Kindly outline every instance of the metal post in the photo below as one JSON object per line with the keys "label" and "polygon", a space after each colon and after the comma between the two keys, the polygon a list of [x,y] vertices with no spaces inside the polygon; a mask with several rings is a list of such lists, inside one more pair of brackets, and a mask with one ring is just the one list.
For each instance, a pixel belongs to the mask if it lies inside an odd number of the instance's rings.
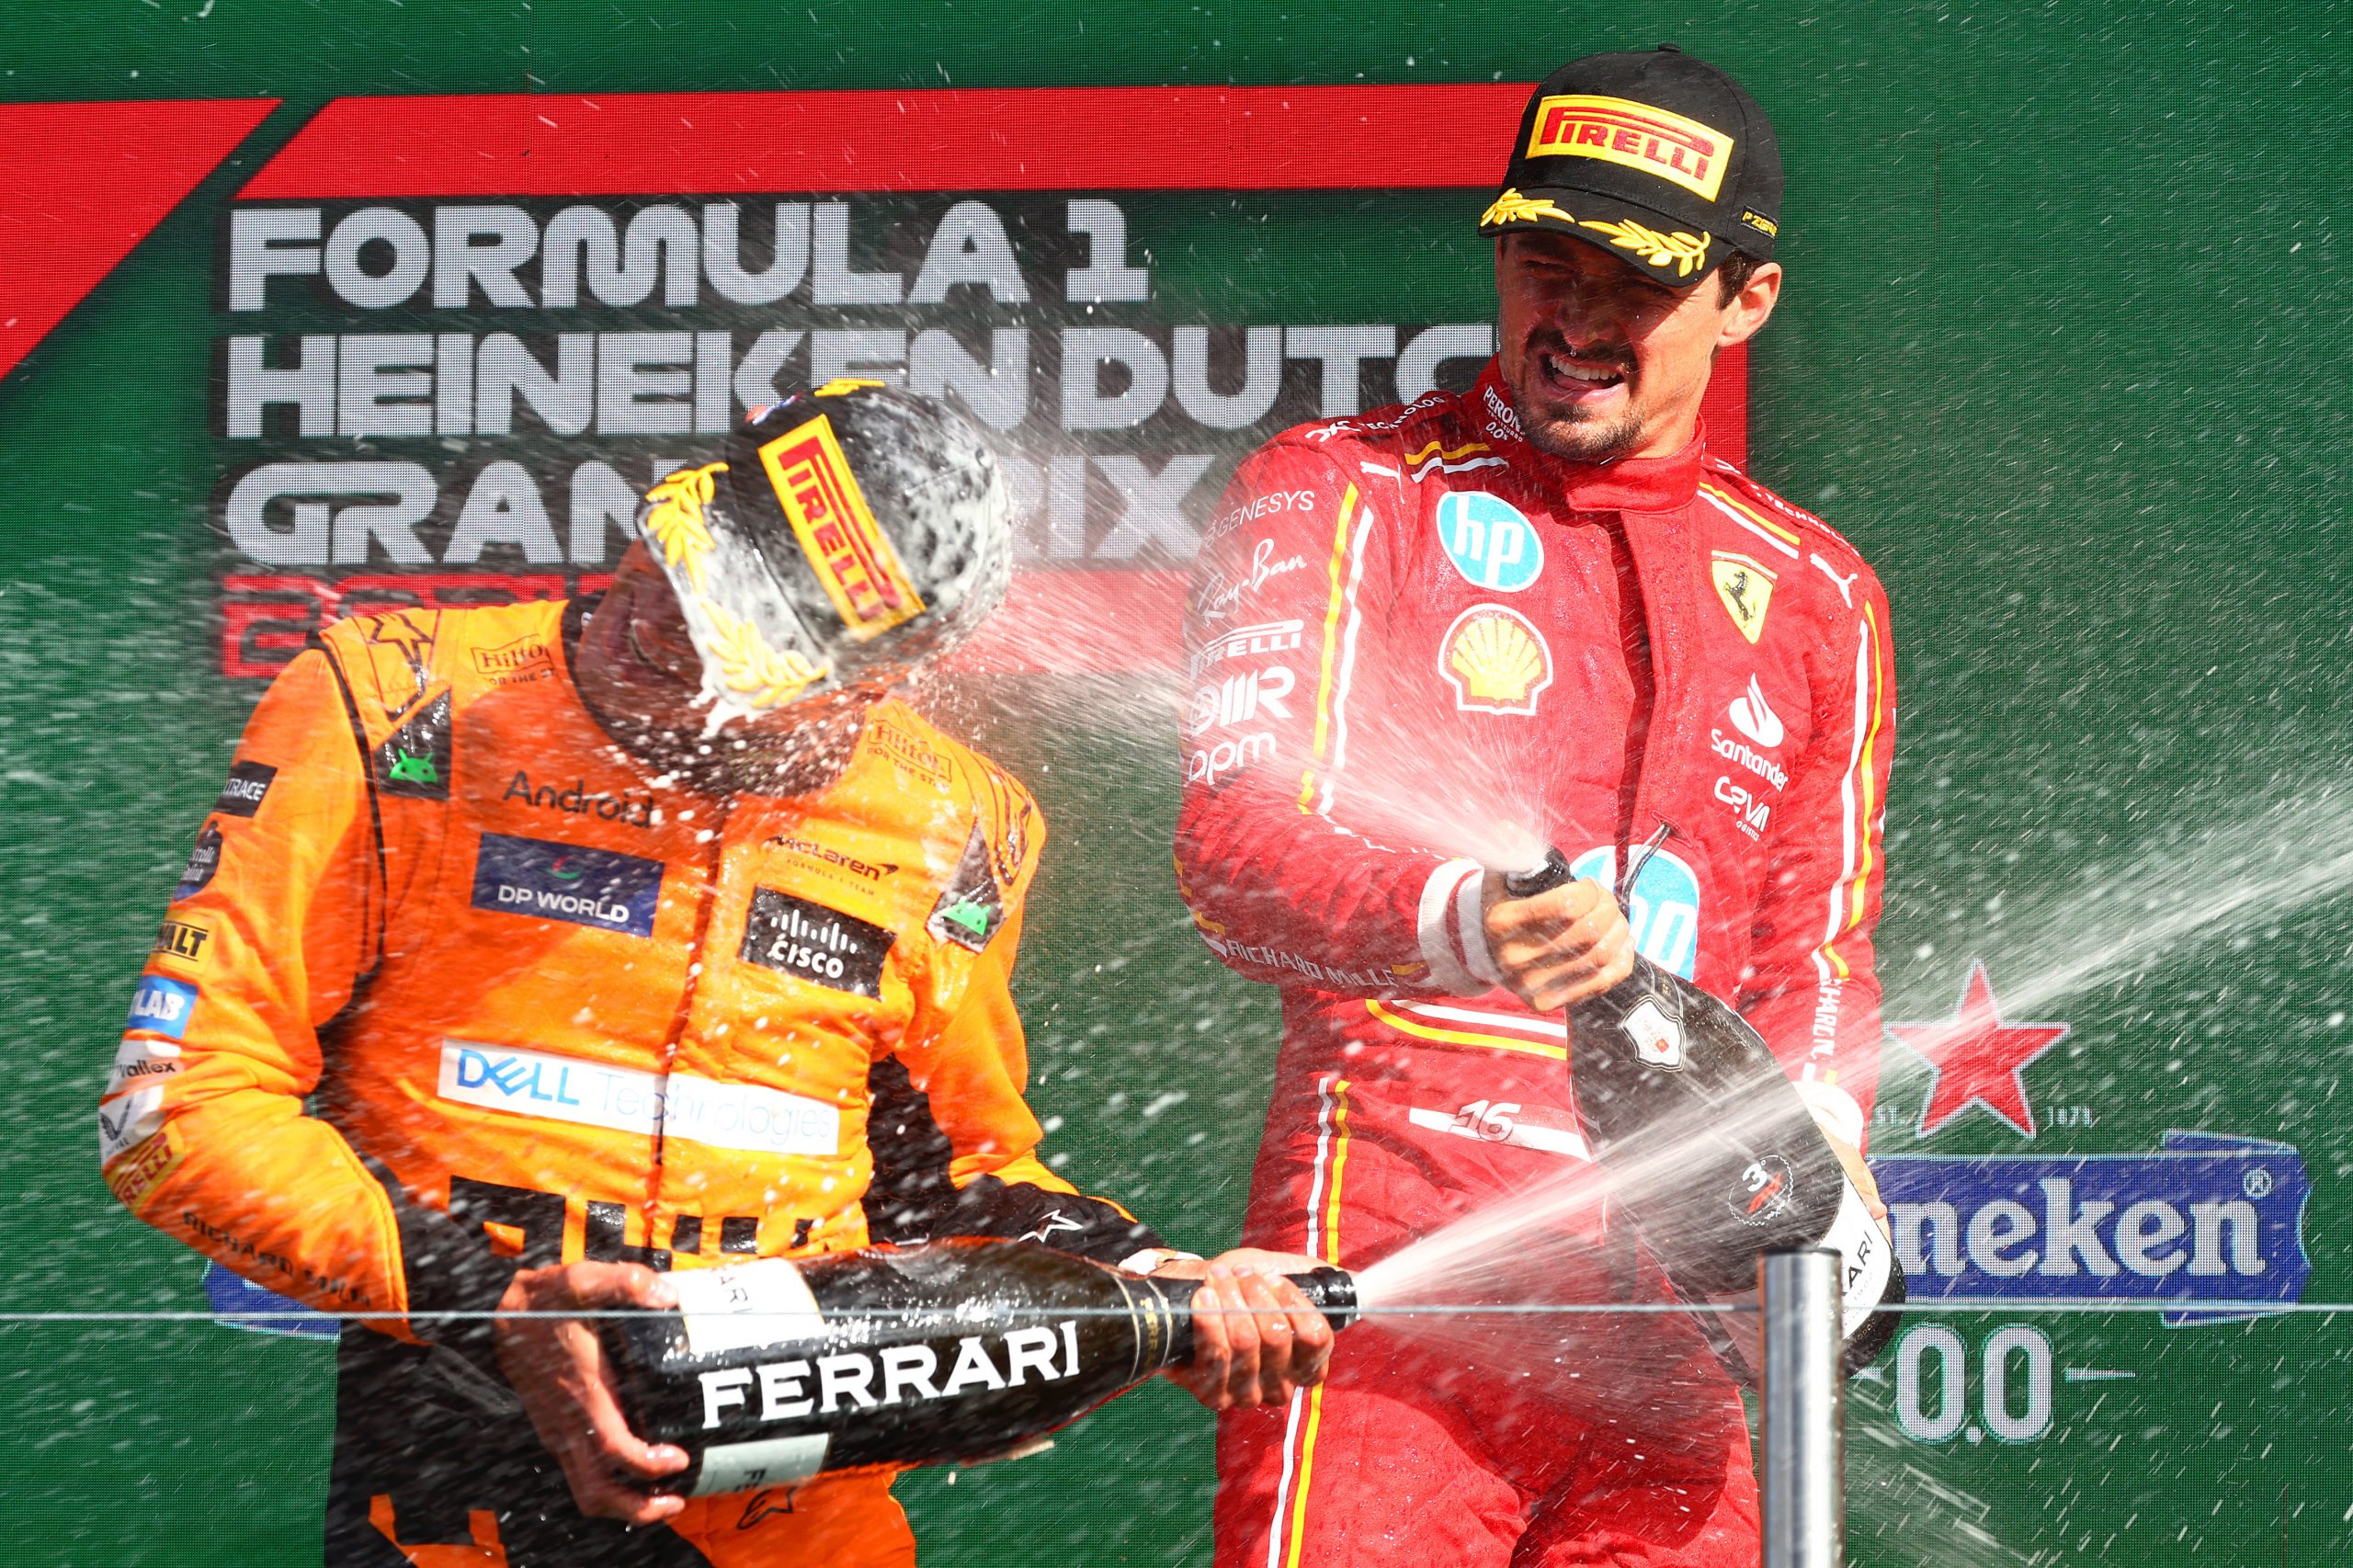
{"label": "metal post", "polygon": [[1762,1568],[1839,1568],[1843,1562],[1843,1400],[1838,1252],[1825,1248],[1767,1254],[1758,1260],[1762,1326]]}

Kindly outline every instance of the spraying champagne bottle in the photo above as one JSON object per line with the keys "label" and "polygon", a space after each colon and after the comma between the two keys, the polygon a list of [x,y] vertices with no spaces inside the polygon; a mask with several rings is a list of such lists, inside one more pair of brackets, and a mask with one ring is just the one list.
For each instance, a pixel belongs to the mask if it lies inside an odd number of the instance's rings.
{"label": "spraying champagne bottle", "polygon": [[[678,1309],[607,1321],[604,1335],[625,1417],[642,1438],[677,1445],[693,1458],[688,1470],[663,1484],[699,1496],[788,1483],[823,1471],[881,1464],[913,1465],[1004,1458],[1167,1367],[1189,1360],[1193,1347],[1190,1306],[1198,1282],[1126,1276],[1032,1243],[960,1237],[905,1248],[879,1247],[797,1260],[767,1259],[674,1276]],[[1356,1286],[1346,1271],[1324,1267],[1292,1278],[1336,1329],[1355,1321]]]}
{"label": "spraying champagne bottle", "polygon": [[[1638,954],[1627,979],[1569,1007],[1571,1063],[1577,1109],[1597,1164],[1614,1181],[1612,1193],[1679,1294],[1697,1302],[1754,1300],[1758,1256],[1770,1251],[1827,1246],[1841,1253],[1844,1363],[1850,1373],[1875,1359],[1894,1332],[1906,1289],[1890,1244],[1789,1077],[1760,1036],[1732,1007]],[[1730,1371],[1748,1382],[1760,1364],[1755,1320],[1738,1314],[1694,1314]],[[1573,880],[1566,858],[1554,848],[1540,866],[1505,878],[1506,892],[1527,898]]]}

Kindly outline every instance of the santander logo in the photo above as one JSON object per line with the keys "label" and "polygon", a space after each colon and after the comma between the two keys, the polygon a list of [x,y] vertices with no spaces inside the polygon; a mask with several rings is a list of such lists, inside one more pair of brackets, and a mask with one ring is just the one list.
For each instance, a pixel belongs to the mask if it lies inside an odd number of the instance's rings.
{"label": "santander logo", "polygon": [[1768,748],[1778,745],[1784,738],[1785,731],[1782,722],[1768,703],[1756,676],[1752,673],[1745,694],[1733,699],[1729,706],[1729,717],[1734,727],[1754,744]]}

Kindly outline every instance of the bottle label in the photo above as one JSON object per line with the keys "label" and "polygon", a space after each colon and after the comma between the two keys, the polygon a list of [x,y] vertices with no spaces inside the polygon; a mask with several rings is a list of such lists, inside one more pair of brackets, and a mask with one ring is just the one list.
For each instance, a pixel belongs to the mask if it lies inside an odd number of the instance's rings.
{"label": "bottle label", "polygon": [[822,1336],[825,1327],[823,1313],[796,1266],[788,1260],[771,1258],[709,1269],[684,1271],[672,1276],[689,1355],[702,1357]]}
{"label": "bottle label", "polygon": [[1683,1063],[1683,1041],[1680,1023],[1669,1017],[1655,999],[1646,999],[1625,1014],[1620,1027],[1635,1047],[1637,1057],[1644,1065],[1669,1071],[1679,1071]]}
{"label": "bottle label", "polygon": [[704,1449],[701,1468],[690,1494],[697,1496],[722,1494],[804,1480],[823,1469],[830,1441],[830,1433],[815,1433],[716,1446]]}
{"label": "bottle label", "polygon": [[1852,1180],[1842,1176],[1842,1195],[1837,1212],[1821,1244],[1840,1253],[1843,1336],[1851,1337],[1870,1321],[1870,1310],[1879,1305],[1885,1290],[1893,1263],[1893,1249],[1885,1233],[1872,1217]]}

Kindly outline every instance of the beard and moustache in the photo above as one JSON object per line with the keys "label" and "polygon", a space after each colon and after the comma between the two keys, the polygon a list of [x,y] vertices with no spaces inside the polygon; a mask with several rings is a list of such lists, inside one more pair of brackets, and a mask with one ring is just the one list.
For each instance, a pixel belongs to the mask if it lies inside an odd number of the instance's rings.
{"label": "beard and moustache", "polygon": [[1538,359],[1544,353],[1612,367],[1630,382],[1636,368],[1633,353],[1625,347],[1598,346],[1573,351],[1563,338],[1550,336],[1527,345],[1517,383],[1509,387],[1521,421],[1522,433],[1531,445],[1552,456],[1584,464],[1600,464],[1623,457],[1637,448],[1644,432],[1643,415],[1631,397],[1624,411],[1609,415],[1592,415],[1577,409],[1549,407],[1541,414],[1530,386],[1539,373]]}

